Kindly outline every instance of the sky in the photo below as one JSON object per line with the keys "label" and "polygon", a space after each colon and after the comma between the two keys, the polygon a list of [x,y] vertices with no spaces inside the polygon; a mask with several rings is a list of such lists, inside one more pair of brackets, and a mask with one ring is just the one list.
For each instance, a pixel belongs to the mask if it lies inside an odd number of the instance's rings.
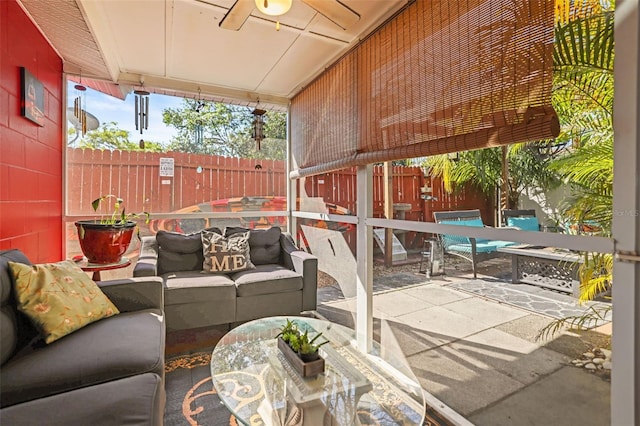
{"label": "sky", "polygon": [[[149,97],[149,119],[148,128],[140,136],[140,131],[135,129],[135,97],[134,93],[129,93],[124,101],[108,95],[103,94],[88,87],[86,92],[85,110],[95,116],[101,124],[113,121],[117,123],[116,127],[130,132],[130,140],[137,141],[141,138],[147,141],[159,142],[166,145],[173,136],[177,134],[177,130],[162,123],[162,109],[180,107],[183,98],[152,94]],[[73,107],[74,99],[79,92],[74,88],[75,82],[68,82],[68,107]]]}

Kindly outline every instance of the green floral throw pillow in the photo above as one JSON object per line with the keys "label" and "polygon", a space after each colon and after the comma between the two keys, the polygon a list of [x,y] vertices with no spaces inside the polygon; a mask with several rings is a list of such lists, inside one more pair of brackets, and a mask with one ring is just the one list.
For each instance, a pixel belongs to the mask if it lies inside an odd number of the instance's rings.
{"label": "green floral throw pillow", "polygon": [[238,233],[226,238],[213,231],[203,230],[201,235],[203,246],[204,259],[203,268],[204,272],[223,273],[228,273],[241,271],[255,268],[250,259],[249,232]]}
{"label": "green floral throw pillow", "polygon": [[44,336],[46,343],[50,343],[85,326],[90,323],[119,313],[118,309],[113,304],[94,282],[77,265],[70,261],[63,261],[58,263],[42,264],[29,266],[21,263],[8,262],[14,281],[18,309],[27,315]]}

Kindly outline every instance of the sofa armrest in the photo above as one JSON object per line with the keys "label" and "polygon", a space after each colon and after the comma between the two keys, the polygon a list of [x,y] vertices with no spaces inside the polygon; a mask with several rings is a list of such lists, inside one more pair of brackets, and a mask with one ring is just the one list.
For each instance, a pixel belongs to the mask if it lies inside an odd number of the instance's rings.
{"label": "sofa armrest", "polygon": [[303,311],[307,311],[316,310],[317,306],[317,284],[318,258],[311,254],[301,250],[296,247],[291,236],[287,233],[281,234],[281,244],[284,266],[295,271],[303,276]]}
{"label": "sofa armrest", "polygon": [[114,280],[100,281],[96,283],[100,288],[121,312],[128,312],[152,308],[164,310],[164,305],[163,280],[159,277],[142,277],[140,278],[131,278]]}
{"label": "sofa armrest", "polygon": [[140,251],[140,255],[133,272],[133,277],[150,277],[158,275],[158,244],[155,236],[142,237],[142,242]]}

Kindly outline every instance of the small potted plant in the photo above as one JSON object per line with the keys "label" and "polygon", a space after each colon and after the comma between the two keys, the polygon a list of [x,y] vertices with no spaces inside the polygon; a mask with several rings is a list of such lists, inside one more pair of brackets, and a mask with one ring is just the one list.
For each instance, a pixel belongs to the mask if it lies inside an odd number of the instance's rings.
{"label": "small potted plant", "polygon": [[101,264],[108,264],[120,262],[122,256],[129,247],[133,233],[137,228],[137,223],[132,220],[143,216],[147,217],[145,223],[149,223],[149,216],[148,212],[138,213],[126,213],[122,198],[110,194],[99,197],[92,202],[92,209],[97,212],[100,205],[110,199],[114,199],[113,211],[111,215],[95,220],[81,220],[75,222],[82,252],[90,263]]}
{"label": "small potted plant", "polygon": [[315,342],[323,335],[319,333],[309,340],[308,330],[301,332],[297,326],[293,321],[287,319],[286,323],[276,337],[278,340],[278,346],[285,357],[299,374],[305,377],[310,376],[314,376],[324,371],[324,359],[320,357],[318,349],[329,341],[327,340],[319,344]]}

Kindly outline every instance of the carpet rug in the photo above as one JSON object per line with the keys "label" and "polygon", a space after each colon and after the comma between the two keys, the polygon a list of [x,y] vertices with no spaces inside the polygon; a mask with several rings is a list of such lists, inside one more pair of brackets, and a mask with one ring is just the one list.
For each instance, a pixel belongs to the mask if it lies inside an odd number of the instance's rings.
{"label": "carpet rug", "polygon": [[604,319],[587,322],[585,326],[589,328],[599,326],[611,321],[610,303],[596,302],[591,301],[580,305],[575,298],[549,290],[534,286],[523,284],[514,284],[497,281],[493,281],[476,279],[448,284],[447,287],[462,291],[521,308],[531,312],[559,319],[570,317],[580,317],[595,310],[603,315]]}
{"label": "carpet rug", "polygon": [[[236,426],[241,424],[221,402],[212,384],[209,367],[211,350],[199,352],[168,358],[165,363],[166,387],[167,398],[164,425],[169,426],[186,425],[197,426]],[[423,426],[447,426],[450,424],[429,407]],[[397,423],[391,422],[382,415],[379,419],[370,419],[362,424],[377,425],[396,425]],[[260,426],[265,424],[258,418],[256,422],[251,422],[252,426]]]}

